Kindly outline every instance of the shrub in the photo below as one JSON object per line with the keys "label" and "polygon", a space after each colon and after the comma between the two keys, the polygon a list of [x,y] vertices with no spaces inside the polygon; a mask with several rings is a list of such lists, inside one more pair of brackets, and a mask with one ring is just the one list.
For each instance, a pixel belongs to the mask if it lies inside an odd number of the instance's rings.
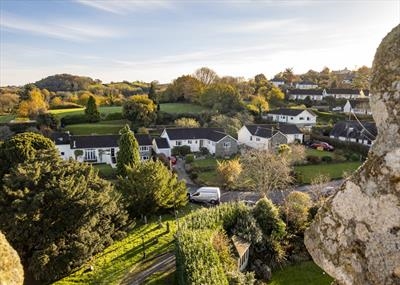
{"label": "shrub", "polygon": [[353,161],[359,161],[360,159],[360,158],[359,154],[353,153],[349,155],[348,160]]}
{"label": "shrub", "polygon": [[199,149],[202,155],[206,155],[210,154],[209,150],[205,147],[200,147],[200,149]]}
{"label": "shrub", "polygon": [[61,121],[61,125],[62,127],[66,125],[77,124],[79,124],[88,123],[89,121],[88,117],[84,114],[78,114],[76,115],[68,115],[62,118]]}
{"label": "shrub", "polygon": [[185,158],[185,162],[188,163],[192,163],[194,160],[194,155],[192,154],[187,154]]}
{"label": "shrub", "polygon": [[120,113],[114,112],[116,113],[110,113],[105,116],[104,120],[110,121],[115,120],[122,120],[123,118],[121,111]]}
{"label": "shrub", "polygon": [[189,146],[176,146],[172,148],[171,153],[174,156],[185,156],[191,152]]}
{"label": "shrub", "polygon": [[321,161],[328,163],[333,161],[331,160],[333,160],[331,156],[323,156],[321,159]]}
{"label": "shrub", "polygon": [[321,159],[317,156],[313,155],[307,155],[306,158],[307,161],[312,164],[316,164],[320,163]]}

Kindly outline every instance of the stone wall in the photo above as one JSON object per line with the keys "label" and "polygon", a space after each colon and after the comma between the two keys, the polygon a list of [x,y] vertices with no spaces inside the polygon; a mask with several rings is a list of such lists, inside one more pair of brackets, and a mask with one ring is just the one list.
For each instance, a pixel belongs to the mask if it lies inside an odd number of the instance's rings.
{"label": "stone wall", "polygon": [[337,284],[355,285],[384,284],[392,285],[400,283],[400,25],[392,30],[383,40],[376,53],[373,65],[370,102],[372,111],[378,130],[378,136],[369,154],[367,161],[342,185],[340,189],[320,210],[312,224],[305,234],[305,244],[316,263],[335,279]]}

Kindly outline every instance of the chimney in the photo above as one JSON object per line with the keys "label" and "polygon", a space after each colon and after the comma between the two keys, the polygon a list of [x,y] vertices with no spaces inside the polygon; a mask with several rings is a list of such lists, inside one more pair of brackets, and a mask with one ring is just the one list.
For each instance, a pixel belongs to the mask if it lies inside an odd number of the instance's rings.
{"label": "chimney", "polygon": [[73,148],[76,148],[76,141],[74,139],[73,144]]}

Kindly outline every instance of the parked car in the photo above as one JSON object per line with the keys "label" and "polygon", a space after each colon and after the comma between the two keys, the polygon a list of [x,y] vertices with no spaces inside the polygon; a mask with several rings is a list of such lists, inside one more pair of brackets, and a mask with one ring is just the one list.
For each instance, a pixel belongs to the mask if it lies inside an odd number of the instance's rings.
{"label": "parked car", "polygon": [[189,201],[194,202],[198,202],[214,204],[219,204],[221,195],[220,192],[220,188],[218,187],[201,187],[193,193],[189,195]]}
{"label": "parked car", "polygon": [[331,145],[325,142],[315,142],[311,144],[310,147],[316,149],[322,149],[326,151],[333,151],[334,149],[335,148]]}

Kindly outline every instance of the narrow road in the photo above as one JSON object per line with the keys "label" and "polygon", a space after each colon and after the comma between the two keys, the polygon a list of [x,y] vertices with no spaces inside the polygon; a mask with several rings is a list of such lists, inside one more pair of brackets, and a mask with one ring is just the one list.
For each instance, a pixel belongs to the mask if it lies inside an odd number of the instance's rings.
{"label": "narrow road", "polygon": [[135,273],[135,272],[131,275],[126,277],[122,284],[135,285],[139,285],[143,284],[145,280],[155,273],[160,272],[165,272],[175,267],[176,266],[175,261],[175,255],[173,252],[169,252],[164,254],[157,257],[151,261],[152,264],[146,269],[140,272]]}

